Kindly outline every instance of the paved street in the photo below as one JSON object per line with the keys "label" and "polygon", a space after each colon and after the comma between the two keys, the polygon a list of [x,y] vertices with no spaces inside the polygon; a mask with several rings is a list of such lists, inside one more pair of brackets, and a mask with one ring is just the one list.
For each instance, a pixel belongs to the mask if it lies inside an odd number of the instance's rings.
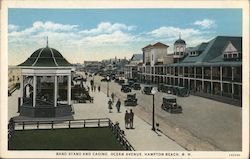
{"label": "paved street", "polygon": [[[137,151],[150,150],[174,151],[182,151],[186,150],[163,134],[159,132],[155,132],[151,130],[151,125],[150,125],[135,115],[134,120],[134,125],[135,129],[125,129],[124,117],[125,109],[129,110],[131,108],[125,108],[122,104],[121,109],[121,113],[117,113],[116,109],[113,105],[113,113],[109,113],[107,104],[108,100],[107,96],[103,92],[95,92],[91,92],[91,94],[94,98],[94,103],[74,104],[74,108],[75,112],[74,119],[78,119],[99,118],[110,118],[114,124],[117,120],[120,124],[121,129],[125,131],[125,135],[128,140]],[[19,115],[16,114],[17,106],[16,102],[19,91],[15,91],[13,95],[9,99],[9,117]]]}
{"label": "paved street", "polygon": [[[134,91],[131,93],[136,93],[137,95],[139,105],[133,108],[135,115],[135,125],[136,129],[132,130],[126,130],[124,127],[124,115],[125,109],[130,109],[123,106],[121,108],[122,113],[116,113],[116,109],[113,109],[113,113],[108,113],[106,91],[107,93],[107,82],[100,82],[101,77],[96,76],[95,79],[96,86],[101,85],[101,92],[90,92],[95,99],[94,104],[90,103],[82,104],[74,104],[75,113],[74,118],[76,119],[97,118],[106,117],[111,118],[113,122],[118,121],[122,129],[124,129],[127,137],[136,150],[183,150],[182,146],[189,150],[241,150],[241,138],[242,140],[241,131],[242,129],[241,108],[226,104],[195,96],[185,97],[177,97],[177,101],[183,108],[183,114],[170,114],[160,109],[162,101],[162,97],[167,95],[167,94],[159,92],[155,95],[156,117],[156,122],[160,124],[159,129],[166,135],[159,136],[151,130],[152,113],[152,96],[143,94],[139,91]],[[19,115],[16,113],[17,107],[17,93],[20,91],[15,91],[13,95],[9,99],[9,117]],[[116,96],[122,99],[122,104],[126,97],[125,93],[120,92],[120,86],[112,81],[109,85],[110,92],[116,92]]]}
{"label": "paved street", "polygon": [[[160,123],[160,129],[166,134],[185,147],[191,150],[241,150],[242,128],[242,119],[241,108],[208,99],[195,96],[183,97],[177,97],[177,101],[183,108],[183,114],[171,114],[166,112],[161,109],[162,97],[169,94],[158,92],[155,96],[155,102],[157,118],[156,117],[156,122]],[[136,107],[138,113],[140,113],[142,118],[150,123],[151,119],[152,105],[152,96],[145,95],[138,91],[134,91],[131,93],[136,93],[137,95],[139,106]],[[126,94],[119,91],[121,87],[117,84],[111,81],[110,86],[110,92],[115,91],[117,95],[124,99],[126,98]],[[106,91],[107,82],[102,82],[101,84],[102,88]],[[178,132],[169,130],[165,129],[167,127],[178,130]],[[96,75],[95,80],[97,82],[103,77],[98,77]],[[198,141],[192,144],[191,138]],[[181,138],[186,135],[186,140]],[[177,134],[182,135],[177,137]]]}

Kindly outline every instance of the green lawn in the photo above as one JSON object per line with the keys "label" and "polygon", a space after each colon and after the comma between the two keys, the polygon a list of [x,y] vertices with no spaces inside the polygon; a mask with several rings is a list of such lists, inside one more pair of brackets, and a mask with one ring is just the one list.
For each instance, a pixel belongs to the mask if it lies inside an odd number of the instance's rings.
{"label": "green lawn", "polygon": [[106,127],[107,128],[85,128],[65,129],[43,130],[33,130],[15,131],[13,136],[9,142],[9,150],[123,150],[122,146],[118,143],[111,131],[111,129]]}

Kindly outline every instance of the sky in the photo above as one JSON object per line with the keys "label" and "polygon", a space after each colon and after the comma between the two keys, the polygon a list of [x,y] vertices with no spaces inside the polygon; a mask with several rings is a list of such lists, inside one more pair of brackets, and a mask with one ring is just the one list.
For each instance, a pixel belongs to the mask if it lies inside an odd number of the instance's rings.
{"label": "sky", "polygon": [[157,42],[161,42],[170,46],[168,52],[173,53],[173,44],[180,36],[186,41],[187,47],[192,47],[197,45],[202,42],[206,42],[220,35],[227,36],[242,36],[242,9],[152,9],[60,9],[19,9],[15,8],[8,11],[8,55],[8,59],[9,65],[18,65],[24,61],[36,50],[46,46],[46,40],[48,36],[49,47],[56,48],[70,63],[83,63],[84,61],[108,59],[113,58],[131,58],[133,54],[137,54],[142,53],[141,48],[149,44],[153,44]]}

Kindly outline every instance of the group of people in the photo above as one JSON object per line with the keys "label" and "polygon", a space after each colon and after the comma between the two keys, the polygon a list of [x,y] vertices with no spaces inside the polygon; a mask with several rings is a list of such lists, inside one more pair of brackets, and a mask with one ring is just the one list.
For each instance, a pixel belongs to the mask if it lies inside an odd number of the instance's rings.
{"label": "group of people", "polygon": [[126,109],[125,118],[125,128],[127,129],[131,128],[129,129],[133,129],[134,114],[132,110],[133,109],[130,109],[130,113],[129,114],[127,110]]}
{"label": "group of people", "polygon": [[[133,129],[134,114],[132,110],[131,108],[129,113],[126,109],[125,117],[124,119],[125,121],[125,128],[128,129]],[[113,92],[111,95],[111,99],[109,99],[108,104],[109,113],[113,113],[112,112],[113,107],[112,106],[114,102],[115,95]],[[120,113],[121,102],[120,99],[118,99],[115,105],[117,109],[117,112]]]}
{"label": "group of people", "polygon": [[[96,85],[92,85],[94,86],[91,86],[91,91],[93,92],[94,91],[95,93],[96,89]],[[97,89],[98,89],[98,92],[102,91],[101,90],[100,84]],[[90,89],[88,85],[87,88],[88,93]]]}
{"label": "group of people", "polygon": [[[109,99],[108,104],[109,113],[112,113],[111,109],[112,110],[113,109],[112,106],[114,102],[114,96],[113,98],[111,94],[111,99]],[[120,113],[121,102],[120,99],[118,99],[115,106],[116,106],[118,114],[119,113]]]}

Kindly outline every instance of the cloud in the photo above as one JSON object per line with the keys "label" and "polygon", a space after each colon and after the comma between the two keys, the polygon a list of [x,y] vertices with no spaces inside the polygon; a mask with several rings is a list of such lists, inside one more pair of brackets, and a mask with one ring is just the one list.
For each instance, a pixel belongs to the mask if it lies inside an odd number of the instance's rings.
{"label": "cloud", "polygon": [[19,64],[29,57],[32,52],[39,48],[46,46],[46,37],[49,36],[49,46],[54,48],[61,52],[65,58],[69,59],[72,62],[81,62],[85,59],[91,60],[92,59],[111,58],[115,56],[124,58],[125,54],[130,59],[129,55],[135,53],[140,53],[143,46],[160,41],[170,46],[169,52],[171,53],[171,51],[174,41],[179,38],[179,33],[181,33],[181,38],[185,40],[188,46],[194,46],[204,41],[210,40],[215,34],[206,30],[202,30],[191,28],[183,28],[171,26],[164,26],[151,30],[142,32],[135,30],[136,26],[119,23],[101,22],[92,28],[82,29],[80,25],[64,24],[47,21],[46,22],[36,21],[29,27],[23,28],[10,24],[9,27],[9,52],[14,55],[9,58],[11,64]]}
{"label": "cloud", "polygon": [[108,33],[112,33],[118,31],[130,31],[135,29],[137,27],[133,26],[128,26],[124,24],[118,23],[111,24],[110,22],[100,22],[102,23],[98,24],[97,28],[95,28],[88,30],[84,30],[79,33],[92,34],[97,34]]}
{"label": "cloud", "polygon": [[198,20],[193,23],[194,25],[201,26],[203,28],[208,29],[216,26],[216,25],[214,20],[206,19],[202,19],[204,20]]}
{"label": "cloud", "polygon": [[16,25],[12,24],[9,24],[8,27],[9,33],[11,31],[15,31],[19,29],[20,27]]}
{"label": "cloud", "polygon": [[163,26],[148,33],[148,35],[150,35],[156,38],[173,39],[179,38],[178,37],[181,32],[181,36],[186,38],[188,37],[200,35],[203,33],[200,30],[191,28],[182,28],[170,26]]}

